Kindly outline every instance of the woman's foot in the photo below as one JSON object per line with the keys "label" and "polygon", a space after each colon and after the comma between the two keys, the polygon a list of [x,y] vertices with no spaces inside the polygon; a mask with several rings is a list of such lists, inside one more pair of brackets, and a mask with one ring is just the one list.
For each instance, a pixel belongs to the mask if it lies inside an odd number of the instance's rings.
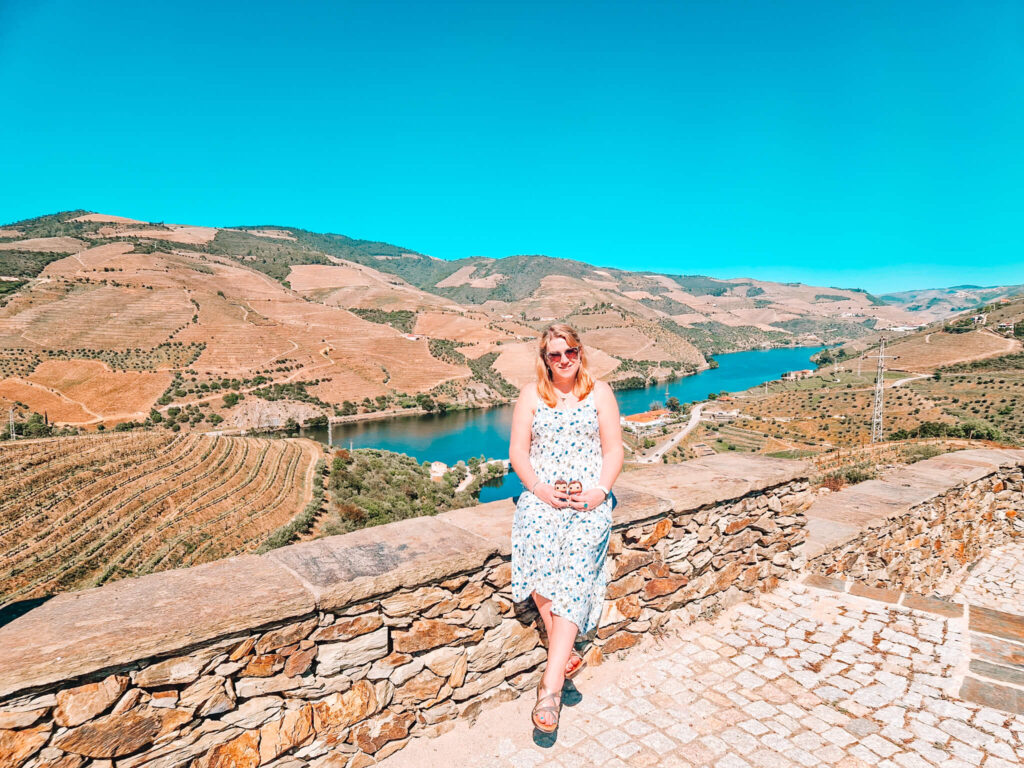
{"label": "woman's foot", "polygon": [[561,702],[561,691],[548,691],[542,683],[538,688],[538,694],[537,701],[532,711],[532,720],[535,727],[542,732],[551,733],[557,729],[559,720],[559,713]]}
{"label": "woman's foot", "polygon": [[565,667],[565,679],[571,680],[584,668],[585,662],[581,655],[574,649],[571,653]]}

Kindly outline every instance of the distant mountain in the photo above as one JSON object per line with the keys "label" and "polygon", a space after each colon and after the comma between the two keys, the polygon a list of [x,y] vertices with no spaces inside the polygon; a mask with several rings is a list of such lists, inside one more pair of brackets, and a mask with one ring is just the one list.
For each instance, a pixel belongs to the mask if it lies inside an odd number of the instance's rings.
{"label": "distant mountain", "polygon": [[909,312],[921,313],[924,317],[920,322],[924,323],[943,318],[955,313],[972,309],[1002,298],[1008,298],[1024,295],[1024,285],[986,286],[958,285],[945,288],[924,289],[884,294],[880,298],[888,303],[901,306]]}
{"label": "distant mountain", "polygon": [[900,294],[884,301],[863,291],[754,280],[636,272],[539,255],[441,260],[405,247],[276,225],[219,228],[147,222],[83,211],[70,211],[0,226],[0,407],[39,413],[58,423],[94,425],[147,420],[178,428],[251,427],[324,414],[413,407],[448,407],[504,401],[531,378],[536,335],[551,321],[566,320],[582,330],[594,372],[622,387],[706,368],[708,355],[751,348],[843,342],[947,312],[943,304],[922,310]]}

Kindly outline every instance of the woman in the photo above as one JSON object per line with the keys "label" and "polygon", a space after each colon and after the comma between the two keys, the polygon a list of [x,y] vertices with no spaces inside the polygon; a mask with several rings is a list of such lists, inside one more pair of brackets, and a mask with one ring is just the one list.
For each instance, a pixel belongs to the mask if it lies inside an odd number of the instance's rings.
{"label": "woman", "polygon": [[605,590],[604,562],[611,528],[611,488],[622,468],[623,452],[617,402],[609,385],[593,378],[587,369],[586,355],[576,330],[560,323],[549,327],[541,336],[536,361],[537,383],[523,388],[514,410],[509,454],[513,468],[527,490],[519,497],[512,530],[512,594],[516,602],[533,596],[548,637],[548,658],[532,716],[535,727],[549,733],[557,728],[563,683],[581,670],[584,661],[573,649],[577,634],[590,632],[598,624]]}

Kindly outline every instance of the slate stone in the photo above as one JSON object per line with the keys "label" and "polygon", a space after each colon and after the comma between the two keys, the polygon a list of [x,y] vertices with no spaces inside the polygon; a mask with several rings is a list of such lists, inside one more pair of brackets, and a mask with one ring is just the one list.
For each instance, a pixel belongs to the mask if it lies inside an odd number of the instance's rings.
{"label": "slate stone", "polygon": [[899,602],[901,594],[899,591],[882,589],[868,586],[860,582],[853,582],[850,587],[849,594],[891,604],[895,604]]}
{"label": "slate stone", "polygon": [[412,587],[441,580],[454,574],[479,568],[488,558],[499,551],[497,543],[457,527],[435,517],[418,517],[281,548],[262,556],[285,567],[297,576],[314,597],[322,610],[328,612],[406,587]]}
{"label": "slate stone", "polygon": [[147,658],[180,652],[211,640],[310,613],[316,608],[312,597],[295,577],[278,564],[263,557],[244,555],[198,566],[117,581],[98,588],[60,594],[0,628],[0,698],[22,690],[66,680]]}
{"label": "slate stone", "polygon": [[963,615],[963,605],[941,599],[911,594],[907,593],[904,597],[902,604],[905,607],[923,611],[952,618],[958,617]]}
{"label": "slate stone", "polygon": [[971,672],[978,676],[1007,683],[1018,686],[1024,686],[1024,669],[1002,666],[985,661],[976,659],[972,659],[969,667]]}
{"label": "slate stone", "polygon": [[803,583],[808,586],[838,592],[845,592],[846,588],[846,582],[842,580],[818,574],[810,574],[804,579]]}
{"label": "slate stone", "polygon": [[[656,465],[624,473],[616,483],[615,494],[627,500],[626,490],[642,492],[669,501],[676,514],[696,510],[708,505],[739,498],[751,493],[793,481],[802,480],[808,478],[810,466],[807,462],[737,454],[720,454],[675,465]],[[626,507],[620,515],[618,509],[614,512],[616,524],[634,514]],[[655,516],[645,513],[643,517]]]}
{"label": "slate stone", "polygon": [[511,555],[511,532],[515,506],[511,499],[500,500],[462,509],[452,510],[438,514],[435,519],[487,540],[495,546],[500,554],[507,557]]}
{"label": "slate stone", "polygon": [[1024,642],[1024,616],[972,605],[970,611],[969,628],[972,632],[976,632],[993,635],[1018,642]]}
{"label": "slate stone", "polygon": [[968,676],[964,680],[959,693],[959,698],[1006,712],[1024,714],[1024,690],[999,685]]}
{"label": "slate stone", "polygon": [[991,663],[1007,666],[1017,666],[1024,670],[1024,645],[1011,642],[998,638],[971,633],[971,651],[973,655]]}

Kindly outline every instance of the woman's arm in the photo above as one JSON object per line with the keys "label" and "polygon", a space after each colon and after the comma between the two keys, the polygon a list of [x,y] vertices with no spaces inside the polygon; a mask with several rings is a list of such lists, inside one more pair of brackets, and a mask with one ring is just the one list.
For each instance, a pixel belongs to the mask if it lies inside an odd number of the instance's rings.
{"label": "woman's arm", "polygon": [[619,408],[613,391],[607,383],[598,380],[595,385],[595,394],[599,396],[595,403],[598,410],[599,431],[602,449],[602,468],[600,485],[610,490],[621,472],[624,456]]}
{"label": "woman's arm", "polygon": [[[618,405],[611,387],[603,381],[597,381],[591,396],[595,398],[595,404],[598,414],[598,421],[602,455],[602,469],[599,484],[610,491],[621,471],[624,457],[619,411]],[[590,488],[577,495],[570,505],[578,509],[593,509],[605,500],[604,492],[597,488]]]}
{"label": "woman's arm", "polygon": [[538,396],[534,384],[527,384],[521,391],[514,408],[512,421],[509,452],[510,463],[526,490],[532,491],[537,482],[537,476],[532,467],[529,458],[531,438],[531,427]]}
{"label": "woman's arm", "polygon": [[539,483],[529,459],[533,416],[537,406],[538,398],[535,384],[529,384],[523,388],[514,408],[509,449],[510,463],[526,490],[532,493],[543,502],[555,508],[563,508],[567,506],[567,494],[558,494],[550,484]]}

